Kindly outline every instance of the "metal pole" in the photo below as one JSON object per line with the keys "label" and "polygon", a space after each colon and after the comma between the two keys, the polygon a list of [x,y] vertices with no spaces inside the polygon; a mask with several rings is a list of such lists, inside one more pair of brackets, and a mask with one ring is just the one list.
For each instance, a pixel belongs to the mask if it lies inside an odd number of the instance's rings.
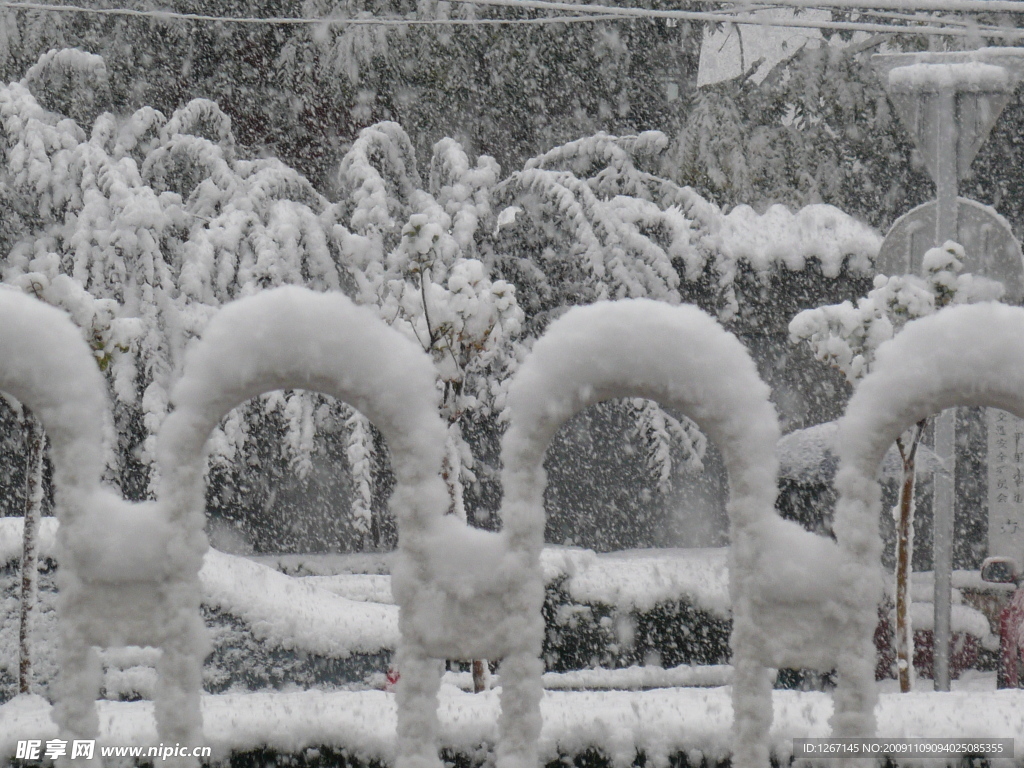
{"label": "metal pole", "polygon": [[936,691],[950,691],[949,653],[951,634],[951,591],[955,454],[955,430],[956,408],[944,410],[935,422],[935,453],[945,466],[945,472],[939,471],[934,474],[933,562],[934,578],[934,628],[933,635],[934,687]]}
{"label": "metal pole", "polygon": [[958,220],[957,202],[958,190],[957,157],[958,136],[956,106],[957,96],[953,88],[946,87],[940,90],[934,96],[933,130],[937,131],[937,140],[934,145],[935,153],[937,208],[936,235],[936,246],[942,246],[946,240],[957,240]]}
{"label": "metal pole", "polygon": [[[947,471],[933,474],[933,561],[934,583],[933,668],[935,691],[950,691],[949,657],[951,634],[951,590],[953,521],[954,509],[955,431],[956,408],[943,411],[935,421],[935,452]],[[935,124],[938,133],[936,165],[937,205],[936,245],[940,246],[948,240],[957,240],[958,217],[957,204],[957,156],[956,93],[951,89],[942,89],[935,97]]]}

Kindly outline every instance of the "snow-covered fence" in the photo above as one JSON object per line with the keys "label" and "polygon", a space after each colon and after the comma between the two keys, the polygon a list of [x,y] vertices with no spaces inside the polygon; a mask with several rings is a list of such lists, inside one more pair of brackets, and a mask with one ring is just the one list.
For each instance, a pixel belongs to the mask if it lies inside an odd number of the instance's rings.
{"label": "snow-covered fence", "polygon": [[560,426],[589,405],[616,397],[649,398],[694,420],[722,450],[730,477],[730,582],[734,627],[732,635],[736,742],[733,766],[768,766],[768,731],[771,721],[771,686],[767,665],[778,655],[764,624],[771,611],[758,590],[776,543],[792,544],[803,532],[775,515],[778,425],[768,392],[744,346],[713,319],[692,306],[673,306],[648,300],[630,300],[572,309],[552,325],[519,371],[509,392],[510,426],[503,443],[503,531],[509,551],[517,554],[522,571],[518,610],[522,611],[520,651],[503,662],[503,740],[522,745],[515,766],[536,765],[535,746],[540,726],[541,667],[538,660],[543,629],[541,614],[542,586],[538,562],[545,529],[543,498],[546,478],[542,463],[548,444]]}
{"label": "snow-covered fence", "polygon": [[[33,409],[50,439],[54,478],[60,569],[58,688],[53,716],[64,738],[96,738],[99,724],[95,704],[100,687],[100,665],[93,646],[151,645],[162,649],[156,706],[158,732],[167,742],[197,736],[198,717],[178,708],[180,688],[194,681],[179,673],[202,664],[203,630],[197,604],[193,615],[186,610],[192,586],[177,579],[181,569],[178,554],[172,547],[172,530],[157,503],[130,504],[102,485],[104,420],[108,407],[105,383],[88,344],[66,314],[19,292],[0,290],[0,389]],[[196,672],[195,707],[197,714],[199,676]],[[183,631],[192,621],[194,631],[186,636]]]}
{"label": "snow-covered fence", "polygon": [[[365,308],[357,307],[341,293],[321,294],[290,286],[265,292],[228,305],[211,320],[200,340],[188,354],[183,376],[171,395],[175,410],[161,429],[159,455],[162,481],[160,501],[178,533],[176,544],[189,554],[183,566],[195,581],[205,546],[204,445],[215,427],[230,410],[250,398],[275,389],[298,388],[326,393],[357,408],[378,427],[390,446],[396,484],[391,503],[396,512],[404,565],[421,581],[425,558],[424,546],[429,534],[447,508],[447,494],[441,476],[445,429],[438,412],[432,363],[422,350]],[[399,732],[401,743],[424,743],[418,730],[400,717]],[[187,705],[198,719],[199,677],[195,678]],[[198,616],[198,582],[186,597],[189,614]],[[410,686],[402,684],[399,691],[400,712]],[[202,656],[191,659],[196,676]],[[416,678],[411,661],[403,673]],[[408,623],[408,612],[403,612],[399,625]]]}
{"label": "snow-covered fence", "polygon": [[0,291],[0,388],[32,409],[50,438],[59,534],[59,681],[53,714],[63,738],[96,738],[99,726],[95,703],[101,684],[100,665],[93,646],[147,645],[162,649],[155,706],[158,732],[167,742],[199,743],[201,725],[198,713],[199,671],[205,652],[205,633],[198,610],[198,594],[193,583],[206,544],[200,526],[196,553],[183,550],[163,507],[156,503],[130,504],[102,484],[104,420],[108,409],[105,383],[88,344],[66,314],[18,291]]}
{"label": "snow-covered fence", "polygon": [[875,476],[885,453],[898,436],[921,419],[953,406],[982,406],[998,408],[1024,419],[1024,348],[1020,339],[1024,324],[1024,309],[993,303],[948,307],[933,315],[909,323],[896,337],[879,347],[873,369],[856,390],[841,421],[839,443],[840,469],[835,482],[839,496],[834,526],[842,557],[835,570],[852,607],[842,653],[838,656],[838,676],[832,730],[836,737],[873,736],[876,732],[873,634],[883,587],[879,566],[882,548],[878,530],[882,494]]}
{"label": "snow-covered fence", "polygon": [[958,307],[913,324],[879,351],[877,366],[857,391],[841,428],[837,545],[775,515],[778,426],[767,388],[740,341],[697,308],[639,299],[577,307],[552,324],[519,370],[509,390],[510,425],[503,443],[504,527],[501,533],[480,532],[452,515],[442,473],[446,434],[431,359],[416,344],[343,295],[287,286],[231,303],[216,314],[189,352],[157,445],[161,482],[158,501],[132,505],[102,486],[105,386],[89,347],[64,313],[14,291],[0,291],[0,388],[34,409],[52,439],[60,525],[62,678],[53,715],[64,736],[94,738],[100,673],[92,646],[146,645],[161,648],[155,708],[159,738],[168,743],[202,743],[201,666],[207,641],[199,610],[199,572],[206,549],[204,473],[207,440],[228,411],[263,392],[289,388],[318,391],[356,407],[380,429],[391,449],[396,486],[392,501],[399,527],[399,552],[393,568],[393,590],[399,606],[398,768],[437,768],[437,699],[442,659],[501,659],[502,687],[497,763],[500,768],[532,768],[538,763],[543,625],[544,454],[554,434],[571,416],[604,399],[640,396],[693,419],[721,449],[730,476],[730,568],[735,736],[733,764],[739,768],[768,768],[772,703],[769,667],[839,668],[834,735],[869,735],[874,732],[873,631],[881,584],[877,573],[879,493],[874,474],[889,444],[909,423],[953,404],[989,405],[1024,416],[1024,352],[1013,339],[1024,323],[1024,310],[997,305]]}
{"label": "snow-covered fence", "polygon": [[[0,389],[24,403],[38,416],[51,440],[59,526],[61,678],[53,714],[63,738],[96,738],[99,724],[95,706],[100,687],[100,667],[93,647],[140,645],[161,648],[155,707],[158,737],[165,743],[202,744],[201,667],[208,641],[200,614],[199,571],[206,551],[204,474],[207,438],[233,407],[268,390],[298,388],[323,392],[358,408],[381,430],[391,449],[396,486],[392,502],[397,515],[406,579],[427,590],[427,548],[449,501],[441,475],[445,435],[431,361],[415,344],[340,293],[324,294],[293,287],[267,291],[229,305],[215,316],[187,356],[181,379],[172,394],[173,411],[158,434],[162,483],[158,501],[133,504],[102,486],[104,418],[108,407],[102,375],[83,336],[64,313],[17,291],[0,291]],[[435,748],[406,717],[398,726],[403,741],[422,751]],[[409,686],[403,684],[398,699],[409,699]],[[416,600],[417,588],[403,594]]]}
{"label": "snow-covered fence", "polygon": [[94,734],[98,724],[92,698],[85,705],[78,693],[89,690],[88,670],[79,660],[82,638],[96,629],[96,612],[89,599],[91,590],[81,568],[92,565],[92,576],[101,575],[106,562],[95,557],[105,545],[103,529],[94,521],[103,463],[102,437],[106,407],[105,384],[91,352],[78,329],[64,313],[19,292],[0,289],[0,389],[33,410],[50,439],[57,516],[61,523],[58,545],[68,565],[60,574],[62,622],[59,640],[61,698],[54,712],[59,725],[68,733],[83,737]]}
{"label": "snow-covered fence", "polygon": [[[588,406],[611,398],[636,397],[651,399],[696,421],[722,450],[730,476],[731,561],[730,588],[733,607],[733,650],[736,744],[733,763],[744,768],[767,768],[772,704],[768,666],[787,656],[772,634],[781,631],[772,618],[788,577],[814,581],[820,574],[801,570],[802,561],[778,569],[777,553],[788,560],[810,552],[819,566],[833,559],[835,545],[782,520],[775,515],[778,421],[753,361],[738,339],[697,308],[641,299],[607,302],[570,310],[543,334],[511,383],[509,398],[510,425],[503,442],[503,529],[499,535],[472,530],[452,518],[442,519],[427,544],[427,568],[418,581],[407,560],[395,576],[396,593],[403,607],[399,730],[401,768],[438,766],[435,744],[439,658],[501,658],[502,693],[496,761],[499,768],[534,768],[538,763],[541,693],[544,584],[539,560],[545,534],[543,457],[552,438],[565,422]],[[819,614],[814,600],[787,607],[786,618]],[[797,653],[808,650],[796,642]]]}

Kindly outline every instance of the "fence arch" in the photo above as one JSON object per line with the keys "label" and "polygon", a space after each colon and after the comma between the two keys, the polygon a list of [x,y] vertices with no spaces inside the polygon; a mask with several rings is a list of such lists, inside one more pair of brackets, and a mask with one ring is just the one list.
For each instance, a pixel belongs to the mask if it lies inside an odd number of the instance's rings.
{"label": "fence arch", "polygon": [[[368,309],[356,306],[341,293],[323,294],[292,286],[266,291],[227,305],[212,318],[201,338],[187,354],[182,378],[172,392],[173,413],[166,419],[159,436],[158,458],[161,468],[160,501],[175,532],[174,544],[181,552],[179,581],[187,586],[187,610],[198,616],[198,573],[206,547],[204,482],[205,446],[210,433],[231,409],[251,398],[276,389],[293,388],[315,390],[355,406],[379,428],[390,446],[396,483],[391,500],[399,527],[399,547],[410,570],[421,577],[424,541],[448,506],[441,472],[445,430],[437,410],[437,393],[432,362],[419,347],[385,324]],[[189,690],[179,690],[178,705],[198,713],[198,677]],[[182,662],[195,666],[189,675],[198,675],[202,657],[182,655]],[[400,715],[399,736],[405,726]]]}
{"label": "fence arch", "polygon": [[96,546],[96,534],[91,532],[95,512],[101,511],[108,494],[100,487],[104,454],[102,438],[107,402],[105,381],[81,332],[64,312],[14,290],[0,290],[0,389],[31,409],[49,438],[55,494],[55,513],[60,523],[58,531],[59,585],[61,596],[58,608],[60,618],[58,699],[53,714],[61,732],[78,737],[91,737],[99,730],[95,705],[94,680],[80,641],[93,623],[89,587],[84,577],[99,575],[102,563],[85,573]]}
{"label": "fence arch", "polygon": [[767,732],[771,721],[771,688],[765,661],[774,657],[770,641],[760,627],[763,600],[757,598],[755,585],[763,555],[775,543],[801,534],[774,513],[777,467],[776,444],[780,434],[775,412],[768,399],[769,392],[744,346],[713,319],[693,306],[673,306],[649,300],[627,300],[574,308],[551,325],[517,373],[509,393],[510,426],[502,444],[504,498],[502,512],[506,547],[518,555],[523,569],[520,609],[525,615],[520,647],[502,663],[502,739],[497,760],[509,768],[526,768],[537,763],[535,748],[540,728],[541,666],[539,660],[543,628],[540,610],[544,594],[539,565],[545,525],[543,497],[546,480],[543,464],[546,448],[557,430],[576,413],[599,401],[624,397],[644,397],[679,411],[696,421],[723,453],[730,479],[730,590],[733,606],[734,711],[737,743],[733,760],[736,766],[768,766]]}
{"label": "fence arch", "polygon": [[874,714],[877,697],[874,681],[872,636],[877,618],[876,607],[883,588],[879,571],[882,547],[877,525],[881,509],[881,492],[875,476],[887,449],[905,431],[921,419],[955,405],[997,407],[1024,419],[1024,309],[993,303],[948,307],[933,315],[909,323],[899,334],[878,349],[874,366],[855,391],[840,422],[839,445],[840,468],[835,481],[839,493],[834,528],[843,555],[837,572],[853,603],[845,647],[839,658],[833,731],[836,737],[873,736],[877,725]]}
{"label": "fence arch", "polygon": [[449,501],[441,474],[445,436],[432,361],[417,345],[347,298],[288,286],[237,301],[218,312],[190,351],[157,443],[162,482],[158,502],[128,503],[101,485],[105,383],[79,331],[61,311],[15,292],[0,292],[0,388],[32,407],[52,440],[60,522],[62,683],[54,715],[63,733],[84,739],[95,735],[98,675],[90,659],[90,645],[145,644],[162,648],[156,706],[159,734],[164,741],[200,743],[202,724],[198,705],[206,634],[199,612],[199,571],[206,548],[204,476],[206,439],[225,414],[250,397],[279,388],[322,391],[359,409],[379,428],[392,448],[399,543],[392,584],[400,607],[398,763],[401,768],[436,768],[436,701],[442,658],[501,658],[503,683],[497,761],[500,768],[534,768],[538,759],[543,583],[539,560],[544,534],[544,456],[553,434],[572,416],[598,401],[622,397],[646,397],[693,418],[722,451],[730,479],[730,589],[733,605],[735,765],[739,768],[767,767],[771,701],[768,667],[799,666],[840,670],[832,732],[839,737],[874,734],[874,608],[880,594],[877,467],[894,438],[922,417],[952,405],[986,405],[1024,416],[1024,310],[995,304],[951,308],[912,324],[879,351],[874,370],[857,389],[840,427],[836,544],[775,515],[778,425],[765,385],[742,343],[699,309],[645,300],[606,302],[574,309],[552,324],[520,368],[509,390],[510,425],[502,444],[504,498],[501,534],[475,530],[445,514]]}

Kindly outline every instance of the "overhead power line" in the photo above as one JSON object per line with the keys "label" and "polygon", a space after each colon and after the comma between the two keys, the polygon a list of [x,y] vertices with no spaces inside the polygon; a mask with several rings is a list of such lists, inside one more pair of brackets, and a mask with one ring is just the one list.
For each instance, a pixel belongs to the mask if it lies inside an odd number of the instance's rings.
{"label": "overhead power line", "polygon": [[874,10],[951,12],[958,13],[1024,13],[1024,2],[1019,0],[801,0],[773,0],[773,5],[798,8],[843,9],[854,11],[867,12]]}
{"label": "overhead power line", "polygon": [[[771,26],[883,33],[902,33],[931,35],[996,37],[1004,39],[1024,39],[1024,30],[1016,28],[980,25],[951,27],[932,23],[918,26],[876,23],[871,22],[822,20],[796,17],[780,18],[769,18],[700,11],[662,10],[616,6],[616,12],[631,18],[650,18],[684,20],[696,20],[756,26]],[[606,11],[609,6],[563,2],[555,0],[447,0],[451,2],[490,6],[583,12]],[[795,6],[803,8],[822,8],[835,4],[845,4],[847,0],[774,0],[771,7],[775,8]],[[1020,12],[1024,12],[1024,2],[1017,0],[920,0],[922,3],[955,3],[1013,5]],[[907,0],[906,5],[900,0],[868,0],[867,6],[877,5],[900,10],[918,10],[915,5],[919,0]],[[739,13],[748,13],[753,10],[767,10],[771,8],[746,5]],[[862,6],[858,10],[870,16],[870,9]]]}
{"label": "overhead power line", "polygon": [[130,17],[168,21],[180,21],[278,26],[312,26],[323,25],[346,26],[421,26],[444,25],[492,25],[570,23],[592,23],[596,21],[629,19],[610,6],[602,12],[517,19],[452,19],[432,18],[426,19],[383,17],[331,17],[315,18],[293,17],[253,17],[221,16],[158,10],[144,10],[124,8],[93,8],[71,5],[59,5],[11,0],[0,0],[0,7],[18,11],[28,11]]}
{"label": "overhead power line", "polygon": [[[504,19],[361,17],[245,17],[122,8],[100,8],[11,0],[0,0],[0,7],[12,10],[131,17],[171,21],[240,24],[326,26],[469,26],[525,24],[590,23],[601,21],[653,19],[875,33],[967,37],[1008,40],[1024,39],[1024,29],[1006,26],[975,24],[972,19],[938,19],[926,16],[911,16],[908,12],[949,12],[953,13],[1006,12],[1024,13],[1024,0],[775,0],[769,5],[755,4],[727,5],[715,11],[666,10],[543,0],[445,0],[454,3],[550,12],[558,15],[518,19]],[[838,9],[856,12],[863,16],[890,19],[890,23],[858,19],[846,21],[804,18],[799,16],[772,18],[750,15],[754,12],[788,8],[803,9]]]}

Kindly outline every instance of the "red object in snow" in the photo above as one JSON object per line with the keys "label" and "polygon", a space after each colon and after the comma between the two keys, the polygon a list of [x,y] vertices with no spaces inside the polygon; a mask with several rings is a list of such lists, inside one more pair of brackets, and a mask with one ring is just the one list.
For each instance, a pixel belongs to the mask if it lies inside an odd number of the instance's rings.
{"label": "red object in snow", "polygon": [[397,667],[392,665],[388,668],[384,690],[386,691],[393,692],[396,687],[400,677]]}
{"label": "red object in snow", "polygon": [[1021,630],[1024,625],[1024,589],[1021,585],[1021,573],[1016,561],[1012,558],[1001,556],[988,557],[983,563],[980,574],[982,580],[990,583],[1016,585],[1016,589],[1008,603],[999,614],[1000,654],[997,676],[997,688],[1019,688],[1021,682],[1019,669],[1022,656],[1021,640],[1024,635]]}
{"label": "red object in snow", "polygon": [[1021,628],[1024,623],[1024,589],[1018,588],[1014,593],[1012,598],[1005,608],[1001,611],[999,618],[1000,638],[1000,656],[997,683],[997,688],[1013,688],[1020,687],[1019,668],[1022,655],[1021,641],[1022,637]]}
{"label": "red object in snow", "polygon": [[[896,656],[894,645],[894,633],[890,619],[890,610],[883,606],[879,606],[879,619],[874,635],[874,642],[877,650],[876,663],[876,680],[896,678],[895,668]],[[978,653],[978,639],[967,633],[952,633],[949,663],[951,679],[957,679],[964,670],[973,667],[976,662]],[[914,652],[913,664],[916,675],[926,678],[933,678],[933,634],[931,630],[915,630],[913,642]]]}

